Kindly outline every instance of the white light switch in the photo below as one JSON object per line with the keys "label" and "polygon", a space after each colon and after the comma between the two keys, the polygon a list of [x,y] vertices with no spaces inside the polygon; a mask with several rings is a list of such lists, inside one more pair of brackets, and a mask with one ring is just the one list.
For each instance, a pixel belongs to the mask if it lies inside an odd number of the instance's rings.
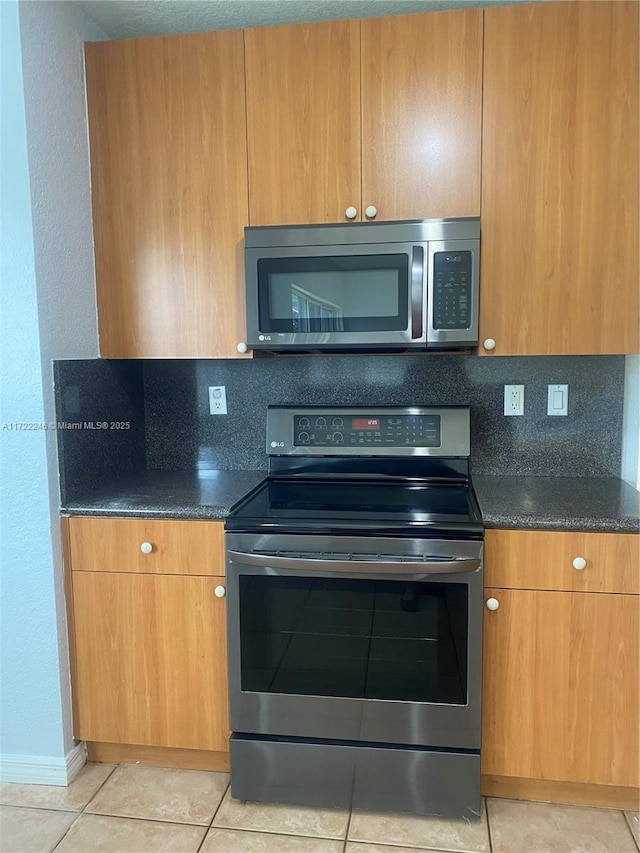
{"label": "white light switch", "polygon": [[548,395],[547,416],[567,416],[568,412],[568,385],[548,385]]}

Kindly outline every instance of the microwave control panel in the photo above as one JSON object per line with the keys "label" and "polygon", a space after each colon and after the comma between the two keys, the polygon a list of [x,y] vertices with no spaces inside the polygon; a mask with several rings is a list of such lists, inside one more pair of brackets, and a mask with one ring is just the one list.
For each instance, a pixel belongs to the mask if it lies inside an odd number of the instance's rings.
{"label": "microwave control panel", "polygon": [[294,446],[328,447],[371,446],[402,447],[439,447],[441,443],[441,417],[437,415],[369,415],[344,413],[339,415],[322,414],[294,416]]}
{"label": "microwave control panel", "polygon": [[435,252],[434,259],[433,325],[434,330],[465,329],[471,328],[472,280],[472,251],[455,251],[453,252]]}

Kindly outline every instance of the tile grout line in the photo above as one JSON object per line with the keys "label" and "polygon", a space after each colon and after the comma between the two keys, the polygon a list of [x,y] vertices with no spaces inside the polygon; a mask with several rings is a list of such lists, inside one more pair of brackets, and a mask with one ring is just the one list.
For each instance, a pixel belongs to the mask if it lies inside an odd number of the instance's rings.
{"label": "tile grout line", "polygon": [[[71,809],[50,808],[45,810],[58,811],[62,813],[72,813],[76,815],[75,819],[58,840],[52,849],[51,853],[55,851],[78,821],[80,817],[84,814],[87,807],[110,778],[118,767],[117,763],[103,781],[93,793],[83,808],[79,810]],[[44,809],[32,806],[17,806],[21,808],[36,810],[44,810]],[[90,762],[85,762],[85,767]]]}
{"label": "tile grout line", "polygon": [[61,837],[54,846],[50,852],[53,853],[59,846],[67,836],[69,832],[77,822],[82,815],[82,812],[78,812],[75,819],[69,827],[65,831]]}
{"label": "tile grout line", "polygon": [[200,853],[200,852],[213,825],[215,818],[221,807],[223,801],[227,794],[230,789],[230,779],[219,801],[217,806],[214,810],[212,817],[207,828],[206,829],[201,842],[197,849],[196,853]]}
{"label": "tile grout line", "polygon": [[485,811],[487,826],[487,832],[489,844],[489,853],[493,853],[494,849],[492,836],[490,819],[489,814],[488,797],[484,797],[484,803]]}
{"label": "tile grout line", "polygon": [[233,832],[241,832],[262,835],[270,835],[283,836],[289,838],[300,838],[327,841],[342,841],[339,837],[323,835],[315,835],[302,834],[298,832],[293,833],[285,830],[273,830],[261,828],[260,829],[240,826],[232,826],[216,825],[208,828],[223,830]]}
{"label": "tile grout line", "polygon": [[85,805],[81,810],[81,814],[85,814],[86,810],[90,804],[96,797],[106,784],[112,777],[116,771],[120,766],[120,764],[116,763],[111,771],[99,786],[94,792]]}
{"label": "tile grout line", "polygon": [[[86,809],[100,791],[115,772],[119,765],[115,764],[111,771],[89,798],[82,809],[77,814],[76,818],[63,834],[52,850],[52,853],[56,850],[78,821],[81,816],[86,813]],[[86,761],[84,767],[90,762]]]}
{"label": "tile grout line", "polygon": [[[83,814],[87,807],[97,794],[111,777],[115,771],[117,765],[99,786],[90,797],[88,801],[83,807],[79,808],[64,807],[52,805],[31,805],[19,803],[15,803],[0,801],[0,806],[7,806],[25,809],[52,811],[67,813]],[[33,787],[54,787],[52,786],[42,786],[36,785]]]}
{"label": "tile grout line", "polygon": [[636,839],[636,837],[631,826],[631,822],[625,810],[621,810],[626,824],[632,836],[633,841],[637,849],[640,853],[640,845]]}
{"label": "tile grout line", "polygon": [[347,847],[348,842],[349,844],[349,834],[351,822],[353,814],[353,807],[349,808],[349,812],[346,829],[345,833],[345,837],[343,847],[343,853],[346,853]]}

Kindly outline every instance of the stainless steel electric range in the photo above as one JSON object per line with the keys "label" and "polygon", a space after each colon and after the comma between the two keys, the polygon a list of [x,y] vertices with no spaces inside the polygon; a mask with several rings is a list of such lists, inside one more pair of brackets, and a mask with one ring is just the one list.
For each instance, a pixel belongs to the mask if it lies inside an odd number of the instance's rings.
{"label": "stainless steel electric range", "polygon": [[269,407],[267,419],[268,479],[232,509],[226,524],[232,797],[244,800],[474,817],[480,814],[480,783],[483,524],[469,476],[469,411],[467,407],[401,408]]}

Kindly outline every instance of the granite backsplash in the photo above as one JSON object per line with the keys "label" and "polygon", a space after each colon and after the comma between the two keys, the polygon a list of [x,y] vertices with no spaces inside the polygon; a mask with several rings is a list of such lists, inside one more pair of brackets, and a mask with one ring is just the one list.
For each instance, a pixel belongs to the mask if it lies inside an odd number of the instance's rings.
{"label": "granite backsplash", "polygon": [[[483,358],[467,355],[372,355],[366,356],[298,356],[239,360],[121,361],[90,360],[55,363],[58,420],[78,422],[131,422],[130,429],[61,429],[58,433],[61,461],[61,484],[63,501],[143,469],[262,469],[266,467],[265,435],[266,407],[271,404],[380,406],[465,404],[471,406],[472,468],[478,474],[577,476],[620,476],[624,375],[624,356],[506,357]],[[547,384],[569,384],[569,416],[547,417]],[[503,416],[503,386],[508,383],[525,385],[525,417]],[[228,416],[210,416],[208,409],[208,385],[226,385]]]}
{"label": "granite backsplash", "polygon": [[64,503],[90,491],[146,468],[145,429],[142,362],[95,360],[54,361],[54,379],[61,500]]}

